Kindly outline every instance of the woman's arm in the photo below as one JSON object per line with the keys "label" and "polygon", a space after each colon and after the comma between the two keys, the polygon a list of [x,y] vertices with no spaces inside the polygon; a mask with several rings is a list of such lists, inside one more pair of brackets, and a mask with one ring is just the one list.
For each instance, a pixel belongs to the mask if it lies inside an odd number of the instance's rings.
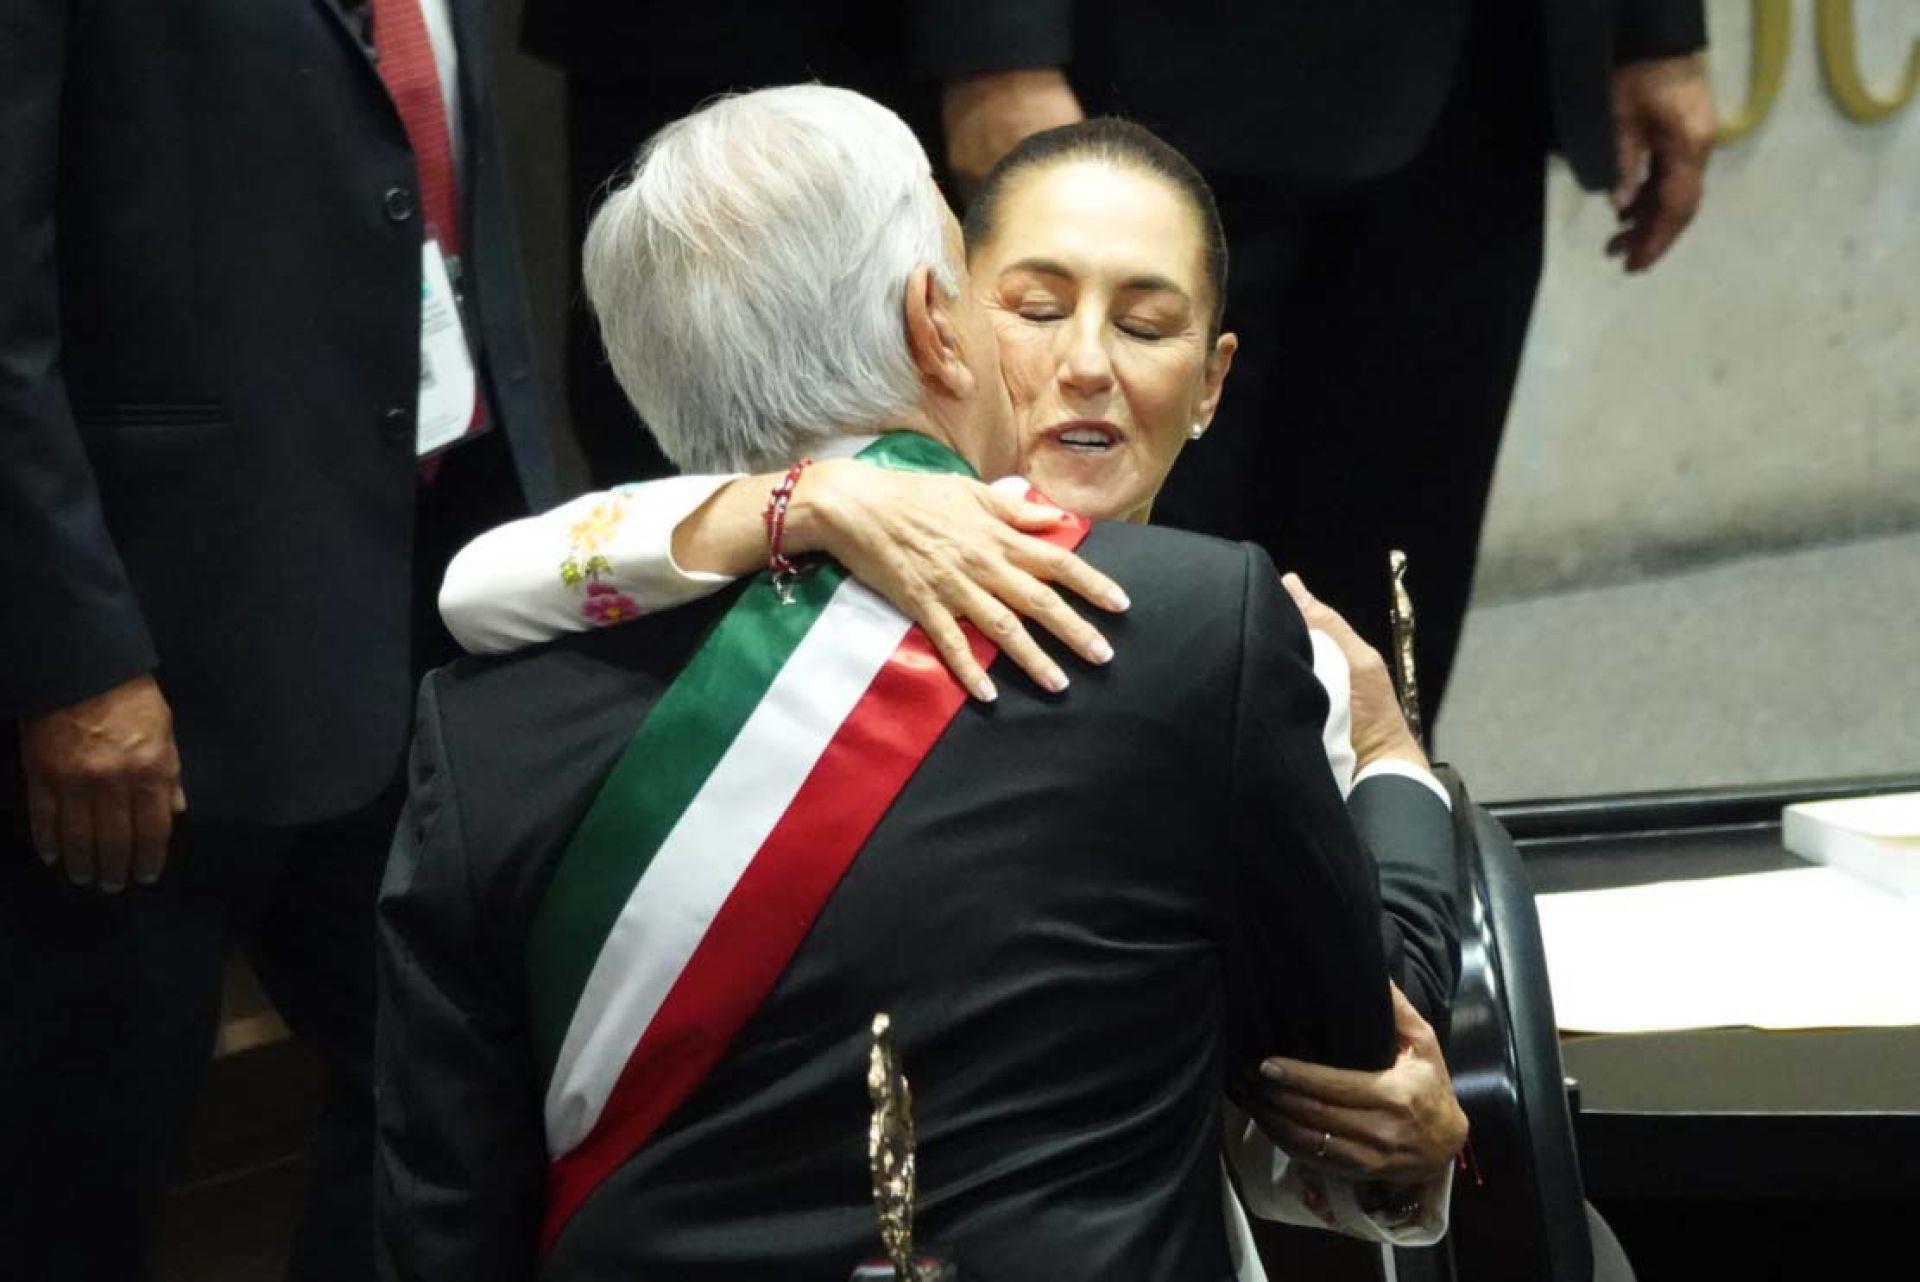
{"label": "woman's arm", "polygon": [[[1106,662],[1113,654],[1101,634],[1063,600],[1056,584],[1111,612],[1126,609],[1124,592],[1078,557],[1029,534],[1059,522],[1059,510],[1028,499],[1023,482],[987,485],[966,478],[893,472],[853,460],[829,460],[808,467],[796,486],[787,519],[785,547],[794,554],[829,554],[923,627],[950,668],[977,698],[993,698],[992,684],[972,657],[960,624],[972,623],[1043,687],[1059,688],[1065,676],[1021,624],[1022,617],[1037,622],[1092,663]],[[687,603],[767,564],[763,509],[781,475],[675,477],[584,496],[547,513],[495,528],[463,548],[450,565],[439,597],[442,615],[454,637],[471,652],[497,653]]]}
{"label": "woman's arm", "polygon": [[703,597],[730,582],[730,574],[676,564],[671,552],[674,529],[733,479],[722,475],[671,478],[584,495],[545,513],[498,526],[473,539],[451,560],[441,588],[438,605],[447,628],[463,647],[473,653],[504,653],[570,633],[605,626]]}

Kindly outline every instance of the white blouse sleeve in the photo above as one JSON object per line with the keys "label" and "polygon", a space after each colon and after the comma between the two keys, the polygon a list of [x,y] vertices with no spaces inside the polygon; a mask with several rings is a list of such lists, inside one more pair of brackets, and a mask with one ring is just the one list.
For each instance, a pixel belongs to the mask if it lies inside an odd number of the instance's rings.
{"label": "white blouse sleeve", "polygon": [[1369,1213],[1361,1208],[1358,1182],[1306,1170],[1270,1141],[1258,1126],[1230,1103],[1224,1109],[1225,1152],[1248,1213],[1262,1219],[1332,1231],[1363,1240],[1398,1246],[1426,1246],[1441,1240],[1448,1227],[1453,1165],[1426,1184],[1405,1188],[1406,1204],[1392,1212]]}
{"label": "white blouse sleeve", "polygon": [[1351,674],[1349,664],[1336,642],[1325,632],[1310,629],[1314,675],[1329,695],[1329,710],[1323,729],[1323,747],[1343,799],[1349,796],[1359,783],[1384,774],[1399,775],[1423,784],[1451,810],[1451,797],[1433,773],[1411,762],[1395,759],[1378,760],[1356,773],[1357,758],[1351,742]]}
{"label": "white blouse sleeve", "polygon": [[729,576],[683,570],[672,558],[672,538],[676,527],[734,477],[711,475],[666,478],[584,495],[545,513],[502,525],[475,538],[450,563],[439,594],[439,610],[451,634],[470,653],[503,653],[569,633],[617,623],[702,598],[732,581]]}

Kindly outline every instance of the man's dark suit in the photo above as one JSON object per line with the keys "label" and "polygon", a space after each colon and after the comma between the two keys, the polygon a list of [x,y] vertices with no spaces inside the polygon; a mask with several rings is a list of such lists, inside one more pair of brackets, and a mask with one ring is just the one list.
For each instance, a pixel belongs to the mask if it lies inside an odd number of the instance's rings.
{"label": "man's dark suit", "polygon": [[1386,549],[1406,548],[1421,609],[1420,673],[1430,715],[1440,708],[1469,594],[1481,522],[1541,265],[1546,151],[1557,146],[1586,188],[1612,187],[1616,168],[1609,85],[1616,64],[1699,49],[1705,38],[1701,0],[1343,0],[1336,3],[1206,0],[1170,5],[1151,0],[923,0],[913,7],[914,69],[928,79],[1016,67],[1063,67],[1089,113],[1119,113],[1154,129],[1191,158],[1216,189],[1232,252],[1226,324],[1242,341],[1213,432],[1185,455],[1155,507],[1160,522],[1260,543],[1386,651]]}
{"label": "man's dark suit", "polygon": [[[892,1013],[917,1096],[923,1236],[956,1252],[966,1276],[996,1279],[1228,1279],[1221,1203],[1218,1106],[1227,1065],[1277,1050],[1347,1065],[1383,1065],[1393,1052],[1373,871],[1332,782],[1318,736],[1327,701],[1310,668],[1305,630],[1263,553],[1176,533],[1122,525],[1095,527],[1081,552],[1131,588],[1134,608],[1110,624],[1118,659],[1077,673],[1069,699],[1046,698],[1002,667],[998,704],[963,708],[868,840],[767,1000],[696,1095],[576,1213],[540,1274],[552,1280],[786,1278],[839,1282],[876,1241],[865,1189],[863,1072],[867,1021],[877,1009]],[[467,661],[431,676],[423,693],[409,805],[382,894],[381,1236],[397,1278],[527,1279],[544,1195],[545,1149],[527,1031],[526,933],[556,859],[617,756],[731,595],[632,626],[574,638],[503,661]],[[1388,776],[1362,785],[1380,803],[1374,827],[1405,848],[1452,845],[1446,809],[1417,783]]]}
{"label": "man's dark suit", "polygon": [[[430,602],[445,557],[474,531],[555,497],[544,413],[533,379],[523,289],[502,161],[487,102],[484,16],[478,0],[450,4],[461,61],[466,296],[493,433],[456,449],[424,485],[412,453],[420,353],[421,229],[413,152],[356,28],[330,0],[9,1],[0,17],[0,526],[0,711],[7,756],[0,770],[0,960],[0,1168],[7,1267],[32,1271],[43,1247],[54,1260],[34,1276],[108,1278],[132,1273],[167,1152],[210,1046],[225,933],[241,933],[283,1012],[333,1057],[364,1136],[371,1018],[370,905],[394,811],[417,671],[445,657]],[[64,887],[25,850],[12,719],[69,704],[151,670],[173,710],[189,810],[165,881],[111,900]],[[315,1197],[343,1205],[309,1260],[335,1278],[366,1272],[366,1138],[343,1151],[339,1134],[314,1171]]]}

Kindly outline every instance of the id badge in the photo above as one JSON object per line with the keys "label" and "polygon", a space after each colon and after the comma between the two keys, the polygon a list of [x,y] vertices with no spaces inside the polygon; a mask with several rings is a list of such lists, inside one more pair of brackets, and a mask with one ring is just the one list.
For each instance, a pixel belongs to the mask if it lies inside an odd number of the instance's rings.
{"label": "id badge", "polygon": [[423,245],[420,374],[416,440],[416,456],[425,457],[449,446],[480,425],[476,411],[477,377],[458,302],[438,241],[428,238]]}

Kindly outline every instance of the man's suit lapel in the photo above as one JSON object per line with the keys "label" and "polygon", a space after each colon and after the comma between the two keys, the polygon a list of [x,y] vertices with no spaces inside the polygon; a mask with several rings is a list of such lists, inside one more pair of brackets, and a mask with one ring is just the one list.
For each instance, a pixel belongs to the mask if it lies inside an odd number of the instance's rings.
{"label": "man's suit lapel", "polygon": [[[458,79],[457,94],[461,109],[463,154],[456,157],[461,208],[460,214],[470,231],[473,222],[474,178],[480,167],[478,163],[484,126],[486,76],[482,74],[487,58],[488,25],[483,0],[446,0],[457,53]],[[348,17],[345,0],[308,0],[326,16],[345,49],[364,74],[366,86],[386,103],[394,126],[404,134],[404,126],[380,75],[370,47],[362,41],[358,18]]]}
{"label": "man's suit lapel", "polygon": [[447,0],[450,20],[458,52],[458,91],[465,128],[466,156],[461,158],[470,171],[476,155],[475,141],[485,106],[487,77],[481,73],[489,61],[489,30],[484,0]]}
{"label": "man's suit lapel", "polygon": [[366,76],[366,84],[386,98],[385,86],[380,80],[369,46],[363,42],[357,19],[349,18],[343,6],[343,0],[308,0],[318,8],[333,28],[345,52]]}

